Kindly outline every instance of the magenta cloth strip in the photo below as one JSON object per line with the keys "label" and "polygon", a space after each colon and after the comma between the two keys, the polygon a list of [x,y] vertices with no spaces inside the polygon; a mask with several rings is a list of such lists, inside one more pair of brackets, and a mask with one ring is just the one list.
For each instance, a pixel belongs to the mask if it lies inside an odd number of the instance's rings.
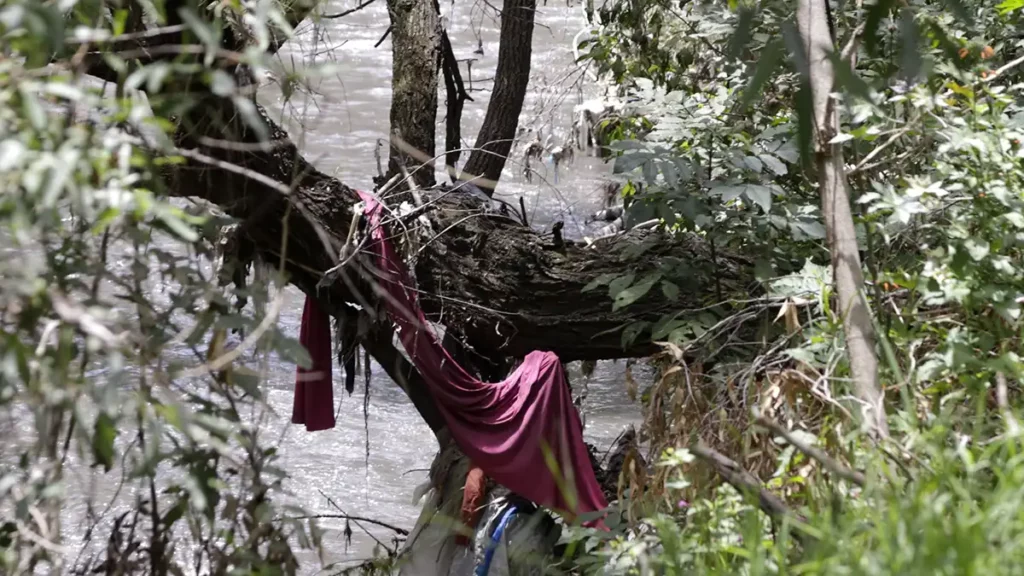
{"label": "magenta cloth strip", "polygon": [[[571,393],[558,357],[552,352],[532,351],[508,378],[498,383],[483,382],[473,377],[448,354],[423,314],[408,270],[381,226],[382,207],[372,195],[359,191],[369,221],[377,278],[387,296],[384,301],[406,351],[431,392],[454,440],[462,451],[489,476],[512,491],[548,508],[582,515],[606,509],[607,504],[594,474],[582,434],[582,425],[571,398]],[[586,523],[601,525],[599,521]]]}
{"label": "magenta cloth strip", "polygon": [[308,369],[297,367],[292,419],[294,424],[305,424],[307,431],[317,431],[333,428],[335,424],[333,393],[330,316],[320,309],[315,299],[307,298],[304,306],[299,341],[308,351],[312,359],[312,366]]}

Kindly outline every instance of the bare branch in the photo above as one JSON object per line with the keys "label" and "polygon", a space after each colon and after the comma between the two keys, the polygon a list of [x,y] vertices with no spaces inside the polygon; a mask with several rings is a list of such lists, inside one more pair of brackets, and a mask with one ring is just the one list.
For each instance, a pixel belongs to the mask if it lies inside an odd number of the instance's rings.
{"label": "bare branch", "polygon": [[755,420],[756,424],[783,438],[790,444],[803,453],[817,461],[834,474],[861,487],[865,487],[866,479],[863,473],[849,469],[823,451],[805,442],[779,424],[761,415],[756,415]]}
{"label": "bare branch", "polygon": [[738,463],[710,447],[699,439],[690,449],[693,454],[712,466],[721,477],[742,493],[752,493],[758,496],[759,506],[763,511],[776,520],[787,518],[803,520],[800,516],[793,512],[781,499],[764,488],[758,479],[741,467]]}
{"label": "bare branch", "polygon": [[328,19],[335,19],[344,17],[361,10],[367,7],[375,2],[377,0],[367,0],[350,9],[346,10],[339,13],[328,15],[322,15],[321,18]]}

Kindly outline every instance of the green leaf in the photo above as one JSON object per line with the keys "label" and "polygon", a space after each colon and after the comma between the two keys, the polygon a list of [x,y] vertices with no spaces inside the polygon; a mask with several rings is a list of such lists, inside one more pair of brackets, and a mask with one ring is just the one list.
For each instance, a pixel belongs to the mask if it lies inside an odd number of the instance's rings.
{"label": "green leaf", "polygon": [[613,168],[613,173],[617,174],[622,173],[628,173],[647,162],[651,157],[650,153],[644,152],[634,152],[616,157]]}
{"label": "green leaf", "polygon": [[759,184],[747,183],[743,184],[715,186],[711,191],[716,194],[720,195],[723,202],[729,202],[743,196],[747,202],[758,205],[766,213],[771,209],[773,191],[771,187]]}
{"label": "green leaf", "polygon": [[96,462],[104,467],[104,471],[109,471],[113,465],[114,461],[114,441],[117,435],[117,431],[114,420],[105,412],[101,412],[95,423],[92,444],[93,455]]}
{"label": "green leaf", "polygon": [[112,31],[113,35],[118,36],[124,33],[129,11],[125,9],[119,9],[114,12],[114,19],[112,27]]}
{"label": "green leaf", "polygon": [[814,355],[811,351],[803,348],[793,348],[783,351],[784,354],[796,360],[801,361],[809,365],[814,366],[818,364]]}
{"label": "green leaf", "polygon": [[987,241],[968,238],[965,242],[965,247],[972,258],[976,261],[980,261],[989,255],[990,251],[990,245]]}
{"label": "green leaf", "polygon": [[631,272],[624,275],[619,276],[609,283],[609,296],[614,299],[622,291],[629,287],[633,282],[635,278],[635,274]]}
{"label": "green leaf", "polygon": [[866,102],[872,102],[871,90],[868,84],[852,69],[848,60],[842,59],[838,52],[832,52],[830,55],[836,75],[837,83],[851,93]]}
{"label": "green leaf", "polygon": [[1014,11],[1021,9],[1024,5],[1024,0],[1005,0],[996,7],[1000,15],[1006,15]]}
{"label": "green leaf", "polygon": [[739,57],[742,50],[749,42],[751,37],[751,31],[756,10],[752,7],[746,5],[739,8],[738,20],[726,51],[726,57],[731,60]]}
{"label": "green leaf", "polygon": [[772,191],[769,187],[761,185],[748,185],[744,192],[744,196],[751,202],[758,205],[766,214],[770,211],[772,203]]}
{"label": "green leaf", "polygon": [[826,235],[826,230],[821,222],[810,220],[802,220],[791,223],[791,228],[805,235],[811,239],[824,239]]}
{"label": "green leaf", "polygon": [[642,150],[646,148],[646,146],[643,142],[636,140],[628,140],[624,139],[614,141],[608,144],[607,148],[613,151]]}
{"label": "green leaf", "polygon": [[[1007,219],[1011,224],[1017,228],[1024,228],[1024,216],[1018,212],[1008,212],[1002,216]],[[1024,2],[1024,0],[1020,1]]]}
{"label": "green leaf", "polygon": [[43,131],[47,126],[47,119],[46,114],[35,94],[24,84],[19,84],[18,88],[23,111],[33,128],[38,131]]}
{"label": "green leaf", "polygon": [[209,85],[212,93],[218,96],[225,97],[232,95],[236,89],[236,84],[234,79],[226,72],[222,70],[215,70],[210,74]]}
{"label": "green leaf", "polygon": [[602,286],[606,285],[620,275],[617,273],[607,273],[601,275],[594,279],[582,288],[581,292],[588,292]]}
{"label": "green leaf", "polygon": [[157,211],[157,217],[171,232],[187,242],[196,242],[199,238],[198,233],[181,219],[174,209],[162,209]]}
{"label": "green leaf", "polygon": [[677,329],[688,324],[688,321],[684,320],[675,319],[673,315],[668,315],[659,320],[652,329],[652,340],[661,340]]}
{"label": "green leaf", "polygon": [[279,338],[276,343],[278,352],[288,360],[300,367],[307,370],[312,368],[312,359],[307,349],[297,340],[290,338]]}
{"label": "green leaf", "polygon": [[656,272],[647,276],[640,282],[616,294],[613,306],[613,311],[616,311],[637,301],[645,295],[661,277],[661,272]]}
{"label": "green leaf", "polygon": [[806,82],[810,73],[810,67],[808,57],[805,50],[804,42],[793,20],[787,20],[781,24],[783,39],[791,57],[793,70],[802,77]]}
{"label": "green leaf", "polygon": [[670,332],[667,340],[672,343],[680,346],[688,342],[694,334],[693,326],[688,323]]}
{"label": "green leaf", "polygon": [[190,9],[182,8],[178,11],[182,20],[201,42],[208,47],[219,47],[219,42],[218,37],[212,26],[205,22]]}
{"label": "green leaf", "polygon": [[668,161],[662,161],[658,162],[658,166],[664,178],[666,185],[671,186],[675,185],[679,180],[679,175],[675,163],[670,160]]}
{"label": "green leaf", "polygon": [[649,186],[654,185],[657,180],[658,172],[657,167],[653,161],[647,161],[642,166],[642,172],[645,182]]}
{"label": "green leaf", "polygon": [[784,43],[780,40],[776,39],[766,45],[757,61],[756,68],[750,80],[744,89],[738,106],[741,110],[747,108],[753,101],[759,97],[764,86],[773,75],[783,59],[784,51]]}
{"label": "green leaf", "polygon": [[799,152],[801,160],[805,166],[810,166],[814,144],[813,139],[813,104],[810,84],[806,80],[801,82],[801,86],[796,95],[795,102],[798,121],[797,139]]}
{"label": "green leaf", "polygon": [[727,185],[725,186],[720,186],[714,187],[711,191],[720,195],[723,202],[729,202],[738,198],[743,195],[746,185]]}
{"label": "green leaf", "polygon": [[779,176],[787,175],[788,171],[786,165],[776,157],[769,154],[761,154],[757,156],[761,161],[770,171]]}
{"label": "green leaf", "polygon": [[791,139],[777,148],[771,151],[774,155],[789,163],[796,164],[800,161],[799,151]]}
{"label": "green leaf", "polygon": [[623,331],[621,338],[621,343],[623,348],[626,348],[632,345],[643,331],[649,327],[649,322],[643,321],[638,321],[627,326]]}
{"label": "green leaf", "polygon": [[814,119],[812,89],[810,83],[810,71],[808,57],[799,33],[792,21],[785,21],[782,26],[783,36],[792,58],[793,68],[800,76],[799,86],[794,103],[797,115],[797,142],[801,160],[805,166],[810,166],[814,144],[813,140],[814,130]]}
{"label": "green leaf", "polygon": [[664,296],[670,301],[674,302],[678,300],[680,293],[679,287],[674,283],[664,279],[661,284],[661,288]]}
{"label": "green leaf", "polygon": [[[49,63],[50,57],[61,50],[65,39],[64,20],[63,14],[57,3],[35,2],[24,2],[17,6],[27,8],[23,15],[25,28],[29,33],[35,49],[29,51],[26,58],[26,63],[29,68],[37,68],[45,66]],[[8,22],[4,22],[5,35],[13,31],[6,26]]]}

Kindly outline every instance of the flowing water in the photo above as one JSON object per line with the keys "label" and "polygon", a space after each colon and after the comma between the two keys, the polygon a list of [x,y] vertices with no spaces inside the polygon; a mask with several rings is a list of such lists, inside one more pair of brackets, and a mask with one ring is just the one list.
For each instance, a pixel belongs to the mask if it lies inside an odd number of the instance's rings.
{"label": "flowing water", "polygon": [[[312,513],[337,513],[324,496],[328,496],[349,514],[363,516],[410,529],[420,510],[412,501],[413,489],[424,481],[437,444],[404,393],[374,365],[368,412],[364,420],[361,378],[354,396],[341,398],[336,428],[312,434],[287,422],[291,409],[294,365],[274,360],[268,370],[268,399],[276,414],[269,423],[270,439],[280,434],[281,466],[292,476],[287,485],[297,503]],[[391,88],[391,40],[374,47],[386,30],[388,20],[384,0],[378,0],[366,8],[339,19],[324,20],[317,26],[301,27],[299,39],[280,52],[284,63],[335,62],[334,73],[312,82],[313,96],[295,95],[286,103],[272,83],[261,91],[262,102],[279,113],[296,137],[301,136],[303,153],[322,170],[357,188],[370,189],[376,170],[375,149],[380,138],[386,141]],[[555,146],[566,142],[576,105],[598,91],[573,61],[572,40],[585,25],[582,7],[555,2],[539,8],[534,32],[531,83],[520,126],[549,135]],[[597,158],[578,152],[572,165],[534,167],[541,173],[529,182],[521,174],[522,145],[516,146],[497,193],[515,206],[522,196],[532,225],[542,229],[562,219],[568,236],[585,234],[584,217],[600,207],[599,189],[611,170]],[[472,146],[487,106],[498,50],[498,18],[492,4],[442,4],[446,26],[458,58],[474,58],[470,83],[464,62],[462,70],[474,101],[466,103],[463,119],[464,147]],[[601,362],[589,380],[585,438],[605,450],[626,425],[637,421],[640,409],[625,396],[624,363]],[[345,521],[325,519],[320,525],[328,530],[324,540],[328,562],[349,565],[370,557],[376,540],[390,542],[389,530],[366,525],[370,534],[354,526],[350,546],[343,536]],[[303,295],[289,288],[280,322],[282,330],[298,335]],[[438,149],[444,149],[443,82],[438,119]],[[356,0],[335,1],[325,12],[334,13],[356,5]],[[305,573],[317,573],[315,558],[303,555]],[[81,494],[72,494],[72,501],[84,501],[88,483],[76,483]],[[576,388],[585,380],[574,370],[569,371]],[[99,484],[113,485],[117,479],[99,478]],[[74,532],[75,522],[65,522],[66,530]]]}

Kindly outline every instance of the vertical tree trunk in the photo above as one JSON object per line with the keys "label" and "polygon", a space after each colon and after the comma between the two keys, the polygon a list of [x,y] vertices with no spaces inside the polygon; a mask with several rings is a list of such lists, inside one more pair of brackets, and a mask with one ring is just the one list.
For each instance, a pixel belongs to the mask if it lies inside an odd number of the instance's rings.
{"label": "vertical tree trunk", "polygon": [[[423,162],[416,157],[433,158],[435,154],[435,127],[438,102],[438,77],[437,68],[440,46],[440,22],[433,0],[387,0],[392,27],[393,72],[390,123],[391,143],[387,178],[400,173],[402,165],[411,172]],[[431,186],[435,183],[433,161],[428,166],[415,172],[414,180],[421,187]],[[415,151],[415,156],[403,151],[405,145]]]}
{"label": "vertical tree trunk", "polygon": [[493,91],[490,103],[473,151],[464,168],[460,179],[473,182],[489,195],[493,194],[494,187],[499,179],[514,139],[529,80],[532,49],[532,37],[537,0],[504,0],[501,18],[500,44]]}
{"label": "vertical tree trunk", "polygon": [[811,89],[814,129],[814,149],[819,187],[839,306],[847,342],[855,393],[864,405],[863,414],[867,425],[879,435],[887,435],[888,431],[879,379],[875,337],[870,311],[864,293],[864,281],[850,205],[850,188],[845,172],[841,145],[829,143],[838,132],[838,114],[835,101],[830,95],[834,86],[835,76],[830,54],[834,51],[827,13],[826,0],[799,0],[797,18],[802,47],[806,58],[805,89]]}

